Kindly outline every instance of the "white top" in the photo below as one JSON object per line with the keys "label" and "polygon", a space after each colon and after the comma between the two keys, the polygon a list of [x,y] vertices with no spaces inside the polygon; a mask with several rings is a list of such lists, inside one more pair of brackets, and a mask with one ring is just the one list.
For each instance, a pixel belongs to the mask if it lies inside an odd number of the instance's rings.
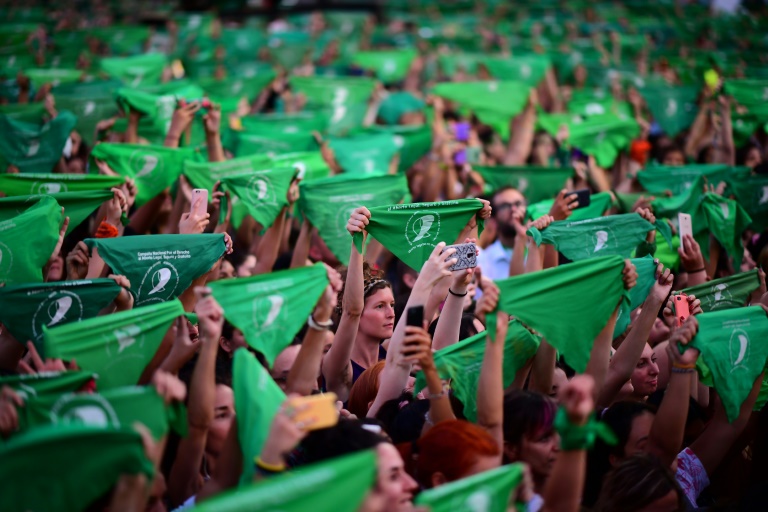
{"label": "white top", "polygon": [[710,483],[706,470],[700,460],[690,448],[686,448],[678,454],[677,461],[677,470],[675,476],[686,496],[692,504],[696,504],[698,498],[701,493]]}
{"label": "white top", "polygon": [[[501,241],[497,239],[496,241],[485,249],[481,250],[477,260],[479,265],[482,269],[483,276],[492,280],[504,279],[509,277],[509,269],[513,252],[512,248],[506,248],[502,245]],[[478,289],[474,298],[477,300],[482,296],[482,292]]]}

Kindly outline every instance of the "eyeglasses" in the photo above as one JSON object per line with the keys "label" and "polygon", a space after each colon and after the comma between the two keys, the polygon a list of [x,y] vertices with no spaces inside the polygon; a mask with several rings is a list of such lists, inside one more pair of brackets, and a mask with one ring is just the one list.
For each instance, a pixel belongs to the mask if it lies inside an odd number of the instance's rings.
{"label": "eyeglasses", "polygon": [[495,206],[494,209],[497,212],[501,212],[513,208],[520,208],[527,205],[526,201],[520,200],[506,203],[501,203]]}

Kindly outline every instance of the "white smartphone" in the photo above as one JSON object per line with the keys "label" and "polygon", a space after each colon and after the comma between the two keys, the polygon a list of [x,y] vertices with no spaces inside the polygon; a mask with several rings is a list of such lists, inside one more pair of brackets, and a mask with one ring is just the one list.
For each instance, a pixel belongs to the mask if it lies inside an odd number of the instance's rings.
{"label": "white smartphone", "polygon": [[693,236],[692,229],[692,219],[690,214],[682,213],[678,213],[679,232],[679,236],[681,240],[681,244],[684,236],[687,235]]}
{"label": "white smartphone", "polygon": [[[192,194],[192,213],[199,215],[203,215],[207,212],[208,204],[208,189],[193,189]],[[197,209],[195,209],[195,205],[199,198],[203,199],[199,203]]]}

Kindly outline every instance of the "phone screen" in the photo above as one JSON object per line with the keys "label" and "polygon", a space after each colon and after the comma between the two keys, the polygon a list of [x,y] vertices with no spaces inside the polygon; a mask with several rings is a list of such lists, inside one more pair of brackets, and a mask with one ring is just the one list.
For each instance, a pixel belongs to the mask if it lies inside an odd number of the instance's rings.
{"label": "phone screen", "polygon": [[193,213],[200,215],[204,215],[207,211],[208,205],[208,189],[194,189],[192,193],[192,203],[191,205]]}

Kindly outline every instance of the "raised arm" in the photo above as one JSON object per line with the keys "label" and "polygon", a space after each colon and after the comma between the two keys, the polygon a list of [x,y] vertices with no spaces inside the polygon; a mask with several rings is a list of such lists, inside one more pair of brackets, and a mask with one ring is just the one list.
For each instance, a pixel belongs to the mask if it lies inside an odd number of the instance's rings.
{"label": "raised arm", "polygon": [[309,328],[306,333],[295,361],[289,372],[287,379],[287,391],[301,395],[308,396],[315,390],[323,356],[323,351],[326,340],[326,333],[331,322],[331,316],[336,305],[339,291],[343,288],[340,274],[330,267],[326,266],[329,283],[311,315],[309,321]]}
{"label": "raised arm", "polygon": [[210,162],[220,162],[225,161],[225,157],[220,135],[221,115],[221,106],[215,103],[203,117],[203,123],[205,131],[206,143],[208,151],[208,157]]}
{"label": "raised arm", "polygon": [[[364,306],[364,290],[363,257],[352,242],[349,264],[344,288],[341,316],[332,347],[323,359],[322,373],[326,383],[326,389],[335,392],[341,401],[346,401],[352,384],[352,370],[350,361]],[[347,224],[347,229],[351,235],[358,232],[363,232],[364,242],[368,235],[365,229],[370,220],[370,211],[364,207],[358,207],[352,214]]]}
{"label": "raised arm", "polygon": [[406,335],[402,349],[402,358],[409,363],[418,363],[424,373],[427,386],[427,398],[430,404],[429,411],[423,428],[422,434],[438,423],[455,419],[448,393],[447,384],[441,380],[434,363],[432,345],[432,341],[427,331],[421,327],[413,326],[406,326]]}
{"label": "raised arm", "polygon": [[622,387],[631,376],[641,356],[659,311],[672,288],[674,278],[669,269],[664,269],[663,264],[657,262],[656,281],[642,306],[640,314],[629,333],[611,358],[605,382],[600,391],[597,402],[599,407],[608,407],[619,393]]}
{"label": "raised arm", "polygon": [[678,251],[683,269],[688,273],[688,279],[687,286],[690,287],[707,282],[707,270],[704,258],[698,243],[691,235],[684,235],[681,240],[681,245]]}
{"label": "raised arm", "polygon": [[287,193],[288,205],[284,207],[270,228],[268,228],[265,234],[260,240],[257,247],[251,249],[252,253],[256,256],[257,262],[254,268],[253,275],[257,275],[271,272],[279,254],[280,242],[281,242],[287,219],[288,212],[292,209],[299,196],[298,181],[294,180],[291,184]]}
{"label": "raised arm", "polygon": [[164,142],[165,147],[175,148],[179,147],[180,140],[183,135],[187,131],[194,119],[196,112],[202,107],[199,101],[194,101],[182,106],[178,106],[175,110],[172,117],[170,126]]}
{"label": "raised arm", "polygon": [[477,390],[477,419],[478,425],[484,428],[496,441],[500,449],[499,462],[501,462],[501,454],[504,444],[502,427],[503,423],[503,401],[504,397],[503,368],[504,348],[509,322],[509,315],[499,311],[496,316],[496,336],[493,340],[488,333],[486,337],[485,350]]}
{"label": "raised arm", "polygon": [[298,268],[306,266],[309,255],[312,237],[315,229],[306,217],[305,217],[301,223],[299,235],[293,250],[290,268]]}
{"label": "raised arm", "polygon": [[[433,343],[433,350],[439,350],[453,344],[459,341],[459,331],[468,287],[471,281],[475,269],[470,268],[453,272],[451,283],[448,289],[448,293],[442,308],[435,331]],[[475,243],[475,239],[465,239],[465,243]]]}
{"label": "raised arm", "polygon": [[534,136],[536,121],[536,106],[538,102],[538,96],[535,89],[531,89],[527,103],[523,111],[511,121],[511,131],[509,144],[503,161],[504,165],[512,166],[525,164],[529,157]]}

